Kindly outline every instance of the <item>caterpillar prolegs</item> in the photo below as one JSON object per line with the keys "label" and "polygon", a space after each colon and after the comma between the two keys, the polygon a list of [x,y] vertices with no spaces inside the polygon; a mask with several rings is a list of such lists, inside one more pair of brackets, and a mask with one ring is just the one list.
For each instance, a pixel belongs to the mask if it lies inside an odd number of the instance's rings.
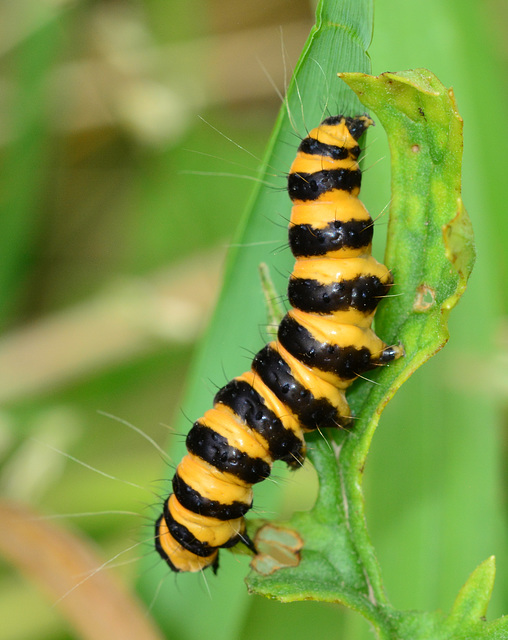
{"label": "caterpillar prolegs", "polygon": [[361,183],[358,139],[373,121],[367,116],[352,117],[336,116],[326,119],[301,142],[288,176],[288,191],[293,204],[288,238],[296,262],[289,281],[288,296],[292,308],[280,322],[277,340],[268,344],[254,357],[251,369],[228,383],[216,393],[213,407],[194,423],[185,441],[188,452],[178,466],[172,482],[173,492],[164,503],[163,513],[156,523],[155,547],[172,570],[178,572],[195,572],[210,566],[217,570],[219,548],[230,547],[241,541],[255,552],[254,545],[245,532],[244,514],[252,507],[252,486],[268,477],[274,460],[282,460],[293,468],[299,467],[305,455],[304,433],[320,428],[347,428],[352,421],[344,390],[362,373],[403,356],[402,346],[387,346],[370,328],[378,301],[387,294],[392,282],[391,272],[371,256],[373,221],[358,197]]}

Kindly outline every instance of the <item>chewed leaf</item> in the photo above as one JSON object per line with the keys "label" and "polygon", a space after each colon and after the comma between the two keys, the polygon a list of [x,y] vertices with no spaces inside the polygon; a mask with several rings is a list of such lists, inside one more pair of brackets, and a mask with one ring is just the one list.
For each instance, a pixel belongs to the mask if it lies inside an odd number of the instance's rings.
{"label": "chewed leaf", "polygon": [[251,563],[251,567],[258,573],[262,575],[269,575],[274,572],[286,567],[295,567],[299,565],[300,561],[300,557],[299,552],[303,545],[303,541],[299,535],[293,530],[267,524],[258,530],[254,542],[258,551]]}
{"label": "chewed leaf", "polygon": [[[398,364],[404,379],[446,343],[448,338],[447,315],[462,295],[474,263],[475,256],[471,224],[461,200],[462,121],[459,115],[452,90],[444,87],[434,75],[425,69],[397,73],[386,73],[376,77],[360,74],[340,74],[342,78],[360,97],[363,103],[374,112],[386,131],[391,150],[392,192],[386,261],[393,271],[399,295],[381,308],[377,318],[377,326],[385,328],[389,338],[403,341],[406,351],[405,362]],[[421,292],[427,289],[436,305],[421,306]],[[428,313],[416,315],[412,311]]]}
{"label": "chewed leaf", "polygon": [[386,73],[376,77],[358,73],[340,73],[341,77],[359,96],[367,108],[371,109],[386,130],[391,153],[392,192],[387,247],[385,261],[394,274],[397,295],[380,305],[376,318],[376,330],[389,343],[403,342],[406,356],[394,365],[379,372],[376,381],[389,384],[391,389],[387,396],[380,388],[362,388],[352,390],[351,401],[358,415],[364,412],[372,414],[374,408],[384,401],[422,364],[444,346],[448,338],[447,318],[463,292],[474,263],[475,256],[471,224],[461,200],[462,123],[452,91],[443,86],[433,74],[424,69],[395,73]]}
{"label": "chewed leaf", "polygon": [[460,200],[461,180],[462,124],[452,93],[426,70],[397,74],[384,74],[378,78],[357,73],[340,75],[356,92],[367,108],[372,109],[386,129],[392,153],[392,199],[386,261],[393,273],[399,296],[383,301],[376,322],[376,330],[388,344],[403,343],[406,357],[374,373],[376,385],[356,384],[348,396],[356,414],[355,428],[351,433],[339,432],[332,446],[313,436],[309,454],[320,478],[320,491],[314,510],[309,514],[296,514],[291,523],[304,538],[301,564],[295,569],[284,570],[263,581],[250,577],[258,593],[267,593],[285,600],[311,598],[340,602],[362,612],[380,632],[397,627],[401,638],[447,637],[443,616],[431,614],[402,614],[388,622],[385,616],[389,608],[385,599],[379,568],[366,530],[361,483],[364,464],[381,411],[395,391],[410,374],[444,345],[448,339],[447,316],[463,292],[474,261],[474,252],[471,225]]}
{"label": "chewed leaf", "polygon": [[385,262],[393,272],[398,295],[380,304],[376,317],[376,330],[387,343],[402,342],[406,356],[377,372],[375,377],[376,385],[358,385],[352,388],[348,398],[357,418],[356,431],[344,443],[341,449],[340,463],[344,470],[344,490],[347,502],[351,504],[349,524],[359,554],[370,571],[371,579],[379,594],[383,593],[379,570],[366,529],[361,484],[367,454],[383,408],[396,391],[413,372],[443,347],[448,339],[447,321],[449,313],[462,294],[474,263],[474,252],[472,228],[461,200],[462,121],[452,91],[443,86],[435,76],[426,70],[387,73],[377,77],[359,73],[339,75],[359,96],[367,108],[372,110],[385,129],[391,152],[391,175],[392,195]]}
{"label": "chewed leaf", "polygon": [[449,310],[453,308],[464,291],[475,259],[475,253],[473,235],[470,220],[460,197],[457,201],[457,209],[456,216],[447,224],[443,225],[443,240],[445,247],[447,258],[456,271],[459,278],[456,292],[442,305]]}

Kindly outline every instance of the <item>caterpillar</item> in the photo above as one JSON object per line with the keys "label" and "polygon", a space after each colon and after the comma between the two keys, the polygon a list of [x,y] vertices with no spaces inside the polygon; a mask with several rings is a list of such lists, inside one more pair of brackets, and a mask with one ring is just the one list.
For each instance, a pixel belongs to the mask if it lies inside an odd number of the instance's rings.
{"label": "caterpillar", "polygon": [[362,373],[403,356],[402,346],[388,346],[370,329],[378,301],[385,296],[393,283],[391,272],[371,256],[373,221],[358,196],[361,184],[359,138],[373,122],[368,116],[346,117],[340,115],[327,118],[301,142],[288,176],[288,192],[293,204],[289,229],[289,244],[296,261],[288,286],[288,298],[291,308],[280,323],[276,340],[268,344],[255,355],[250,370],[235,378],[217,392],[212,408],[194,423],[186,439],[187,453],[177,467],[172,483],[173,488],[155,525],[155,548],[174,572],[195,572],[210,567],[217,572],[219,549],[230,547],[241,541],[255,553],[256,549],[246,532],[244,516],[252,506],[252,486],[268,477],[274,460],[282,460],[292,468],[300,467],[305,455],[304,433],[320,428],[350,428],[351,414],[344,391]]}

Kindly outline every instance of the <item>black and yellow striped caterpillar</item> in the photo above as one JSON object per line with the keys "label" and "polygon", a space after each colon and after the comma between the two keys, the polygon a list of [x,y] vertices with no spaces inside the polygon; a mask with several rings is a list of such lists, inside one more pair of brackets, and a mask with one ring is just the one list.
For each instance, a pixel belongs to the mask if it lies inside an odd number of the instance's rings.
{"label": "black and yellow striped caterpillar", "polygon": [[274,460],[282,460],[293,468],[300,466],[305,454],[304,433],[320,428],[345,428],[352,422],[344,391],[359,374],[403,356],[402,346],[388,346],[370,329],[378,301],[386,295],[392,283],[391,272],[371,256],[373,221],[358,197],[361,181],[358,140],[372,121],[368,116],[327,118],[302,141],[288,177],[288,191],[293,204],[288,240],[296,261],[289,283],[288,296],[292,308],[280,322],[277,340],[268,344],[255,356],[250,370],[227,384],[216,393],[213,407],[193,424],[186,441],[188,452],[178,466],[173,479],[173,492],[164,503],[164,511],[156,523],[155,548],[174,572],[195,572],[210,566],[217,570],[219,548],[230,547],[241,541],[255,552],[254,545],[246,533],[244,516],[252,505],[252,485],[268,478]]}

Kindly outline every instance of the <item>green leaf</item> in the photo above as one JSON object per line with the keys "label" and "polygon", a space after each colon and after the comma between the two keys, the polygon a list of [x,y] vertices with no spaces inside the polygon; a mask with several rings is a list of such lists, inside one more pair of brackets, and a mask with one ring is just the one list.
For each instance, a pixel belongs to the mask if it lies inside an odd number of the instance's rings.
{"label": "green leaf", "polygon": [[485,617],[494,585],[495,569],[495,557],[490,557],[476,568],[458,594],[449,616],[445,618],[441,612],[430,613],[418,612],[396,612],[392,617],[394,624],[395,637],[399,640],[458,640],[506,640],[508,636],[508,617],[504,617],[491,623],[486,622]]}
{"label": "green leaf", "polygon": [[[189,387],[182,406],[185,416],[175,428],[182,433],[189,429],[189,420],[194,420],[211,407],[216,384],[241,373],[249,367],[249,356],[261,348],[260,327],[266,326],[266,312],[258,268],[262,262],[270,262],[270,272],[277,290],[284,291],[287,286],[287,275],[295,262],[289,252],[272,251],[287,246],[287,221],[291,205],[286,189],[285,175],[294,157],[299,141],[310,127],[318,124],[326,115],[342,113],[352,115],[365,111],[355,94],[337,78],[337,70],[370,72],[370,61],[366,53],[371,38],[373,22],[373,0],[319,2],[316,14],[316,24],[310,34],[294,73],[267,149],[260,172],[260,181],[255,190],[228,257],[223,290],[210,326],[192,370]],[[168,568],[161,564],[141,580],[140,588],[150,600],[156,586],[163,584],[153,608],[153,613],[166,633],[210,638],[211,628],[223,640],[237,636],[237,628],[247,605],[247,591],[238,588],[246,569],[244,562],[226,551],[222,551],[219,578],[215,580],[210,571],[206,578],[210,583],[211,598],[199,577],[194,575],[178,576],[178,583],[167,579]],[[275,493],[271,482],[267,489],[260,486],[256,493],[256,503],[262,503],[264,509],[275,508]],[[172,451],[173,459],[178,462],[184,451],[183,439]]]}
{"label": "green leaf", "polygon": [[470,576],[460,591],[457,597],[447,620],[447,625],[451,631],[464,631],[469,626],[476,626],[486,615],[494,584],[495,574],[495,558],[492,556],[482,563]]}
{"label": "green leaf", "polygon": [[[262,292],[257,279],[257,266],[266,258],[262,245],[268,236],[285,243],[285,229],[279,235],[267,230],[266,211],[289,211],[286,192],[275,193],[265,185],[271,180],[274,165],[288,167],[295,151],[288,143],[294,131],[301,133],[330,113],[353,115],[365,111],[345,86],[337,90],[332,86],[337,70],[354,69],[346,78],[366,106],[376,112],[387,132],[392,149],[392,201],[387,260],[395,275],[398,296],[383,302],[376,320],[377,332],[388,342],[402,341],[406,348],[406,358],[374,374],[377,385],[361,379],[348,396],[357,417],[354,431],[310,437],[310,457],[321,479],[318,499],[312,512],[296,514],[283,529],[282,539],[303,539],[303,549],[290,552],[291,562],[277,571],[278,561],[250,574],[247,582],[250,590],[285,602],[310,599],[342,603],[362,613],[373,624],[381,638],[446,638],[442,614],[398,613],[389,606],[384,593],[379,567],[366,530],[361,483],[366,456],[382,409],[403,381],[447,341],[447,316],[462,293],[474,259],[470,226],[460,200],[461,121],[452,96],[429,72],[386,74],[377,79],[365,74],[370,64],[365,52],[370,39],[371,3],[319,3],[317,22],[304,49],[267,150],[260,182],[235,248],[230,252],[223,294],[195,371],[196,382],[186,399],[196,415],[210,406],[210,393],[202,394],[202,381],[205,376],[217,380],[212,364],[219,362],[228,371],[241,372],[238,355],[223,352],[223,335],[234,345],[250,346],[246,328],[263,322]],[[224,611],[233,606],[231,589],[225,581],[219,590],[214,583],[214,601],[211,609],[198,605],[208,630],[213,624],[214,612],[220,615],[224,638],[234,630],[234,618],[225,619]],[[174,598],[169,606],[165,595],[163,620],[175,621],[179,612],[196,633],[201,622]],[[245,290],[251,292],[252,307],[243,304]],[[240,596],[235,595],[236,615],[241,615]],[[272,543],[280,548],[280,537],[277,532]]]}
{"label": "green leaf", "polygon": [[[348,523],[372,580],[372,585],[380,600],[384,599],[379,573],[365,527],[361,481],[367,453],[382,410],[398,388],[417,368],[443,347],[448,338],[447,320],[449,312],[462,293],[474,262],[471,226],[461,203],[462,120],[458,114],[452,92],[447,89],[429,71],[419,70],[400,74],[383,74],[378,78],[361,74],[349,74],[341,77],[359,94],[366,107],[372,109],[386,130],[391,151],[392,195],[385,263],[394,271],[394,296],[380,303],[375,322],[377,332],[387,343],[401,341],[407,356],[376,373],[375,385],[355,384],[348,397],[358,419],[355,432],[345,439],[340,461],[345,470],[344,489],[348,500],[353,506]],[[453,235],[453,254],[449,249]]]}
{"label": "green leaf", "polygon": [[[444,345],[448,339],[447,318],[463,291],[474,261],[471,227],[460,198],[461,182],[462,126],[452,94],[429,72],[421,70],[399,74],[384,74],[378,78],[361,74],[340,74],[358,94],[366,106],[374,111],[386,129],[392,153],[392,197],[386,262],[394,271],[397,296],[384,301],[376,318],[377,332],[388,342],[402,341],[406,349],[406,357],[376,373],[374,385],[359,380],[348,396],[357,417],[354,432],[333,434],[333,446],[314,436],[309,454],[320,478],[319,497],[312,512],[295,516],[290,522],[305,541],[300,565],[267,577],[249,575],[249,586],[257,592],[283,599],[314,599],[339,602],[359,611],[373,623],[381,637],[396,637],[394,623],[384,593],[379,567],[366,529],[361,484],[366,457],[382,409],[407,377]],[[431,624],[435,631],[438,617],[430,614],[416,614],[422,635],[415,636],[414,617],[401,616],[404,627],[411,617],[411,631],[406,637],[430,637],[421,630]]]}
{"label": "green leaf", "polygon": [[417,366],[445,344],[448,338],[447,321],[448,314],[463,293],[475,259],[472,228],[461,199],[462,119],[458,113],[452,89],[445,88],[432,73],[424,69],[383,74],[377,78],[360,74],[341,74],[344,80],[360,95],[365,105],[374,111],[387,133],[390,145],[392,173],[392,195],[386,261],[393,268],[396,281],[396,293],[400,294],[376,321],[390,327],[397,337],[404,328],[406,351],[408,355],[418,352]]}

